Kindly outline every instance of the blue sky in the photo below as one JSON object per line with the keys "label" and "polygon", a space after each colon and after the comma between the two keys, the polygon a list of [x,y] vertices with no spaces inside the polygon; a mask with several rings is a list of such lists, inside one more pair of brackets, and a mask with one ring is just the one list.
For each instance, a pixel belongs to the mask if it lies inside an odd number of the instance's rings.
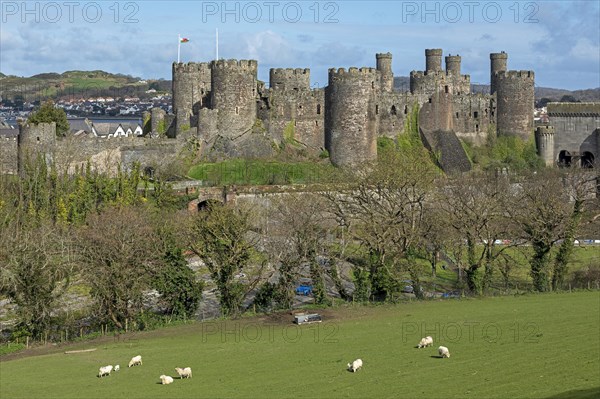
{"label": "blue sky", "polygon": [[424,70],[424,48],[442,48],[445,54],[461,54],[463,73],[470,74],[472,82],[489,83],[489,53],[503,51],[509,54],[509,69],[533,69],[536,73],[536,85],[572,89],[600,87],[600,1],[426,1],[215,1],[88,1],[66,0],[27,2],[1,0],[0,5],[0,72],[26,77],[41,72],[63,72],[67,70],[102,70],[147,78],[170,78],[172,62],[176,60],[178,33],[191,41],[181,45],[181,61],[209,61],[215,58],[215,28],[219,30],[219,58],[257,59],[259,63],[259,79],[267,81],[270,67],[310,67],[312,85],[322,87],[327,84],[327,69],[331,67],[374,66],[376,52],[392,52],[394,74],[406,76],[413,70]]}

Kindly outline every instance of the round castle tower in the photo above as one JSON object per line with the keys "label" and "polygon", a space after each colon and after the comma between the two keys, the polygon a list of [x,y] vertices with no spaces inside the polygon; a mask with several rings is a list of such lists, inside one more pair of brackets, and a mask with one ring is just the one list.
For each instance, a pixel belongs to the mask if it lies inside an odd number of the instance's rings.
{"label": "round castle tower", "polygon": [[426,63],[426,72],[433,71],[442,71],[442,59],[443,49],[425,49]]}
{"label": "round castle tower", "polygon": [[298,68],[294,69],[290,68],[282,69],[284,68],[270,68],[269,79],[270,88],[286,90],[310,90],[310,69],[304,69]]}
{"label": "round castle tower", "polygon": [[456,77],[460,77],[461,69],[461,58],[459,55],[451,56],[453,55],[449,55],[445,57],[446,70],[447,74],[451,74],[455,76]]}
{"label": "round castle tower", "polygon": [[392,54],[388,52],[389,53],[376,53],[376,68],[380,73],[380,87],[383,92],[392,92],[393,88],[394,80],[392,68]]}
{"label": "round castle tower", "polygon": [[377,108],[376,99],[379,89],[380,76],[377,70],[373,68],[351,68],[347,71],[343,68],[337,69],[333,68],[329,70],[328,84],[325,95],[325,137],[326,147],[330,154],[331,161],[335,166],[346,167],[352,167],[367,161],[376,160],[377,152],[376,140],[377,136]]}
{"label": "round castle tower", "polygon": [[501,71],[494,75],[496,87],[497,103],[497,135],[514,136],[518,136],[525,140],[529,139],[534,127],[533,119],[534,107],[534,71]]}
{"label": "round castle tower", "polygon": [[545,126],[539,126],[536,128],[535,135],[536,146],[538,154],[542,159],[546,166],[554,166],[554,137],[555,131],[553,126]]}
{"label": "round castle tower", "polygon": [[218,110],[218,117],[217,126],[221,134],[227,137],[233,138],[250,129],[253,125],[257,116],[256,96],[257,84],[257,60],[218,60],[212,61],[211,108]]}
{"label": "round castle tower", "polygon": [[491,53],[490,56],[491,75],[490,76],[490,94],[494,94],[496,91],[496,86],[495,77],[496,73],[503,71],[507,71],[507,62],[508,54],[503,51],[500,53]]}
{"label": "round castle tower", "polygon": [[49,123],[29,124],[23,124],[19,126],[19,134],[17,140],[17,159],[19,174],[24,174],[26,162],[35,162],[38,155],[43,156],[47,165],[50,166],[53,160],[53,153],[56,141],[56,122]]}
{"label": "round castle tower", "polygon": [[183,113],[188,116],[194,114],[202,104],[203,99],[211,89],[211,73],[210,64],[206,63],[197,63],[191,62],[186,64],[182,63],[173,63],[172,68],[172,91],[173,95],[172,100],[173,114]]}

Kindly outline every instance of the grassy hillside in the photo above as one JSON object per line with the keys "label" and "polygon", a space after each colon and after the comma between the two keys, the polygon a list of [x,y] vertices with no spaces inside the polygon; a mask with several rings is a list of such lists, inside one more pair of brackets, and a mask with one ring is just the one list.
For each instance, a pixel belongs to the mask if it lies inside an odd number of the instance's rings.
{"label": "grassy hillside", "polygon": [[[61,74],[55,73],[45,73],[27,77],[8,76],[2,75],[0,84],[3,98],[15,101],[20,95],[22,100],[28,101],[41,100],[48,98],[59,99],[65,97],[84,97],[84,98],[101,96],[120,97],[128,95],[135,96],[142,96],[153,81],[149,81],[145,83],[140,83],[140,78],[118,74],[113,74],[103,71],[97,70],[95,71],[68,71]],[[157,87],[164,88],[157,83]]]}
{"label": "grassy hillside", "polygon": [[[590,398],[600,395],[600,336],[600,292],[588,292],[425,302],[373,307],[356,306],[323,311],[325,322],[301,327],[290,324],[291,315],[199,323],[111,340],[89,342],[68,349],[98,347],[96,352],[73,354],[58,353],[0,362],[0,396],[14,398],[161,398],[165,397],[190,398],[234,397],[239,398],[385,397],[432,398]],[[158,385],[160,374],[175,375],[174,367],[192,366],[193,379],[177,380],[170,386]],[[108,364],[120,364],[122,369],[109,377],[97,378],[98,367]],[[434,336],[434,348],[416,349],[415,345],[425,334]],[[355,374],[346,371],[346,363],[361,357],[365,367]],[[143,356],[144,365],[128,369],[125,364],[137,353]],[[446,345],[452,354],[449,359],[437,358],[438,345]]]}

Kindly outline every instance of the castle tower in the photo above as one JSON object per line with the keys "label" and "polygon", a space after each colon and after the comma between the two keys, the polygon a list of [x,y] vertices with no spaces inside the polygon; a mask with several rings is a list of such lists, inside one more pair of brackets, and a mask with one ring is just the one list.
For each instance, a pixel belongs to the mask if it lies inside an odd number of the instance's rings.
{"label": "castle tower", "polygon": [[507,71],[507,62],[508,54],[503,51],[500,53],[491,53],[490,56],[491,75],[490,76],[490,94],[495,94],[496,90],[495,74],[502,71]]}
{"label": "castle tower", "polygon": [[284,68],[270,68],[269,79],[270,88],[286,90],[310,90],[310,69],[304,69],[298,68],[294,69],[290,68],[282,69]]}
{"label": "castle tower", "polygon": [[456,77],[460,77],[461,71],[461,58],[459,55],[451,56],[453,55],[449,55],[445,57],[446,71],[448,74],[452,74]]}
{"label": "castle tower", "polygon": [[211,72],[209,63],[197,63],[191,62],[187,64],[181,63],[173,63],[172,68],[172,94],[173,92],[172,103],[173,113],[177,115],[182,112],[186,115],[190,115],[195,114],[200,107],[205,105],[206,98],[211,89]]}
{"label": "castle tower", "polygon": [[377,121],[378,107],[376,100],[379,90],[380,75],[375,68],[351,68],[347,71],[343,68],[337,69],[333,68],[329,70],[328,84],[325,95],[325,139],[326,147],[330,154],[331,161],[335,166],[346,167],[352,167],[367,161],[376,160],[377,152],[376,140],[377,136]]}
{"label": "castle tower", "polygon": [[53,153],[56,141],[56,122],[49,123],[29,124],[23,124],[19,126],[19,133],[17,141],[17,160],[19,172],[21,175],[25,173],[25,167],[27,162],[35,162],[38,155],[42,156],[49,167],[53,161]]}
{"label": "castle tower", "polygon": [[443,52],[442,49],[425,49],[426,63],[426,72],[434,71],[442,71],[442,56]]}
{"label": "castle tower", "polygon": [[535,133],[535,137],[537,152],[543,161],[546,166],[552,166],[555,164],[554,153],[554,135],[555,131],[553,126],[537,126]]}
{"label": "castle tower", "polygon": [[376,54],[376,68],[379,72],[381,77],[380,80],[380,87],[383,92],[392,92],[393,88],[394,80],[392,68],[392,54],[388,52],[389,53],[380,53]]}
{"label": "castle tower", "polygon": [[221,135],[232,138],[252,128],[257,116],[256,98],[257,94],[257,60],[218,60],[212,62],[211,108],[218,110],[218,117],[217,126]]}
{"label": "castle tower", "polygon": [[494,77],[496,84],[497,106],[497,132],[498,136],[504,135],[511,136],[518,136],[525,140],[529,139],[534,127],[533,121],[534,105],[534,71],[502,71],[495,74]]}

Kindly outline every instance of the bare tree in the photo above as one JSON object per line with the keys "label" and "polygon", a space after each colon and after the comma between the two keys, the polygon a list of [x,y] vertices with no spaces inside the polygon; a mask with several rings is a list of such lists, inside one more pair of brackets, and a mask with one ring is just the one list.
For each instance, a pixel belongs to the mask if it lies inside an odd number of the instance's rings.
{"label": "bare tree", "polygon": [[81,229],[79,237],[79,250],[86,280],[91,288],[91,295],[96,300],[99,317],[111,321],[119,328],[124,328],[127,321],[132,319],[141,311],[144,291],[150,288],[151,277],[156,269],[163,261],[163,252],[149,220],[143,208],[124,206],[106,208],[102,214],[94,214],[89,217],[86,226]]}
{"label": "bare tree", "polygon": [[362,282],[367,273],[369,286],[374,296],[384,299],[397,287],[402,273],[408,273],[412,279],[416,295],[421,296],[420,281],[422,267],[415,259],[421,256],[425,244],[422,239],[429,228],[425,215],[427,210],[426,203],[431,195],[436,172],[423,158],[423,154],[410,155],[387,151],[377,164],[366,168],[358,174],[356,183],[344,191],[332,192],[324,194],[329,203],[329,209],[333,217],[349,236],[360,245],[367,260],[365,266],[355,270],[355,278]]}
{"label": "bare tree", "polygon": [[[511,208],[514,220],[518,223],[523,239],[530,243],[533,250],[533,254],[530,260],[531,272],[535,289],[539,291],[546,291],[552,288],[560,288],[567,270],[567,266],[572,250],[573,242],[587,204],[595,201],[595,189],[596,171],[591,175],[578,171],[545,170],[529,177],[522,182],[517,202],[520,206]],[[554,270],[549,269],[552,262],[552,245],[562,240],[562,244],[554,261]]]}
{"label": "bare tree", "polygon": [[[468,288],[472,293],[480,293],[490,285],[494,262],[510,245],[497,246],[498,240],[512,236],[510,218],[506,208],[510,206],[510,186],[507,179],[489,174],[473,174],[449,180],[439,191],[437,206],[440,213],[440,223],[454,233],[458,241],[463,241],[466,260],[465,275]],[[462,264],[462,253],[457,260]],[[484,267],[484,276],[478,272]]]}

